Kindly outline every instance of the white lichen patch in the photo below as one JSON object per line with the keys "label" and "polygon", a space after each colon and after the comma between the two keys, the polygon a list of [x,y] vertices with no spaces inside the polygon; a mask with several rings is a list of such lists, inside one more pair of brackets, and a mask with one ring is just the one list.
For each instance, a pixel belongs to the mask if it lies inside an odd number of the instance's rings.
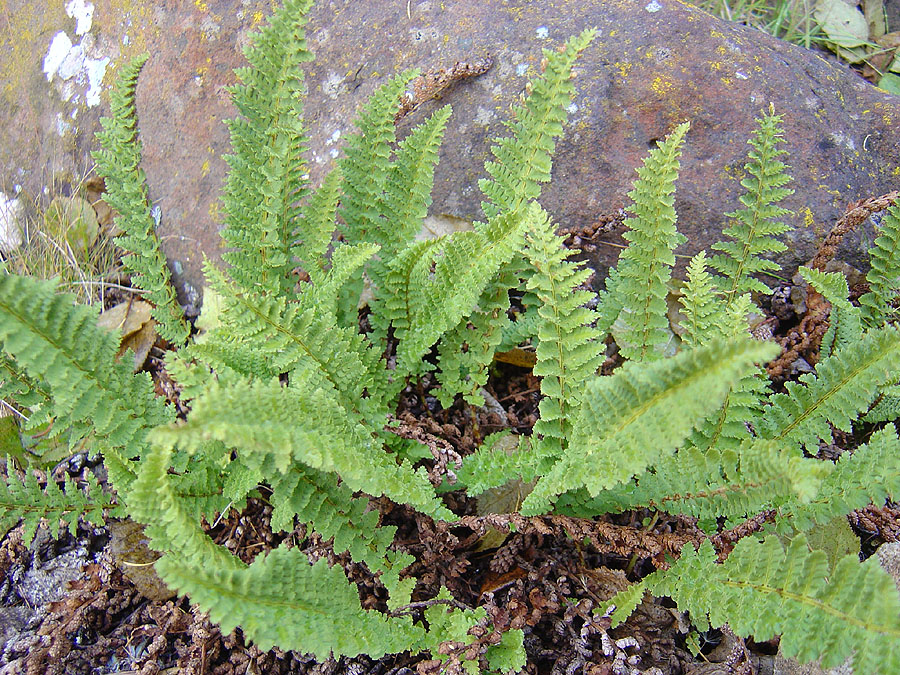
{"label": "white lichen patch", "polygon": [[78,43],[74,43],[71,37],[64,31],[57,32],[53,37],[43,60],[43,70],[49,83],[56,81],[56,88],[61,98],[65,101],[77,104],[83,101],[88,107],[97,106],[100,102],[101,85],[110,58],[100,53],[90,32],[93,19],[94,5],[84,0],[71,0],[65,4],[66,13],[76,21],[75,35],[81,38]]}
{"label": "white lichen patch", "polygon": [[539,26],[536,30],[536,36],[540,39],[547,39],[549,36],[549,29],[545,26]]}
{"label": "white lichen patch", "polygon": [[494,112],[482,106],[479,106],[476,111],[474,122],[479,125],[488,126],[496,116]]}
{"label": "white lichen patch", "polygon": [[69,0],[65,6],[65,10],[68,16],[75,19],[76,23],[76,27],[75,32],[78,36],[86,34],[91,29],[94,10],[94,4],[83,0]]}
{"label": "white lichen patch", "polygon": [[0,251],[7,255],[22,245],[22,234],[21,223],[24,212],[24,206],[18,198],[9,196],[0,190]]}
{"label": "white lichen patch", "polygon": [[645,10],[651,13],[657,12],[663,8],[661,4],[656,0],[652,0],[649,4],[645,6]]}
{"label": "white lichen patch", "polygon": [[330,72],[322,83],[322,90],[324,94],[333,99],[337,99],[337,98],[341,91],[344,79],[341,75],[335,72]]}

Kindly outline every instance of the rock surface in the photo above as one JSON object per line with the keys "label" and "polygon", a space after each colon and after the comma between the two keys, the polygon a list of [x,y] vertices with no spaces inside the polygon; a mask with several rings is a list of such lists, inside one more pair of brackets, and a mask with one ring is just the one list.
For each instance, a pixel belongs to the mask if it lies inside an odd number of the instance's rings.
{"label": "rock surface", "polygon": [[[562,226],[585,225],[626,205],[635,169],[650,146],[684,120],[691,120],[678,187],[679,228],[690,240],[679,253],[689,255],[717,240],[725,221],[720,214],[735,208],[752,119],[771,102],[783,114],[796,193],[788,202],[796,228],[780,261],[789,269],[808,259],[848,202],[897,188],[900,178],[900,99],[872,87],[842,66],[758,32],[718,20],[686,4],[670,0],[559,0],[541,3],[503,0],[472,2],[322,0],[311,11],[308,42],[318,58],[308,69],[307,118],[311,135],[310,172],[314,185],[332,165],[361,102],[393,73],[412,66],[428,71],[492,55],[494,68],[447,91],[442,100],[454,106],[436,177],[432,213],[470,219],[480,217],[478,184],[491,143],[530,79],[538,75],[542,48],[552,48],[586,27],[597,26],[599,35],[578,64],[577,93],[566,134],[557,151],[553,179],[541,201]],[[106,97],[99,106],[90,107],[91,64],[109,59],[104,88],[125,58],[148,48],[152,55],[139,81],[138,104],[151,197],[161,206],[163,243],[179,280],[200,287],[202,255],[218,257],[219,191],[224,174],[227,133],[220,120],[234,115],[225,87],[235,81],[232,69],[243,63],[239,50],[270,4],[248,0],[185,3],[95,0],[90,29],[78,35],[80,16],[67,16],[60,2],[9,1],[11,22],[4,28],[2,60],[0,116],[9,132],[0,138],[0,191],[35,193],[61,171],[77,175],[90,165],[89,152]],[[42,63],[58,30],[63,30],[82,54],[48,82]],[[864,267],[864,235],[856,234],[846,241],[840,257],[858,267]],[[612,236],[595,261],[601,270],[616,260],[620,240]],[[419,122],[439,104],[431,102],[413,111],[402,123],[403,130]],[[71,0],[65,8],[89,4]]]}

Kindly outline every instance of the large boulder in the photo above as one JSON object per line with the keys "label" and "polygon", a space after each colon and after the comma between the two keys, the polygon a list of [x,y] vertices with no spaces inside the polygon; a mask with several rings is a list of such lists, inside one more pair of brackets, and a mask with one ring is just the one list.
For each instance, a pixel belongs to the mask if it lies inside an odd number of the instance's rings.
{"label": "large boulder", "polygon": [[[626,194],[647,149],[682,121],[690,120],[676,202],[680,229],[689,239],[679,252],[690,255],[720,238],[724,212],[736,209],[740,178],[754,118],[771,103],[783,116],[796,192],[787,202],[796,228],[780,261],[787,271],[808,259],[848,202],[889,191],[900,183],[900,99],[874,88],[841,65],[748,28],[725,23],[685,3],[666,0],[420,2],[334,0],[317,2],[310,15],[309,44],[318,59],[307,68],[311,179],[315,184],[332,166],[361,103],[392,74],[413,66],[428,72],[491,56],[493,68],[445,90],[441,101],[422,104],[400,123],[403,131],[443,103],[454,105],[435,182],[433,214],[479,219],[481,195],[477,187],[492,138],[504,133],[503,122],[540,68],[541,48],[552,48],[587,27],[597,27],[597,38],[579,62],[569,126],[556,154],[553,179],[540,200],[562,226],[584,226],[629,204]],[[151,196],[161,206],[163,243],[180,281],[200,286],[202,257],[219,255],[220,210],[217,198],[224,174],[228,136],[220,120],[234,115],[225,88],[236,81],[231,69],[243,62],[238,52],[270,3],[248,0],[184,3],[95,1],[91,29],[77,36],[77,18],[30,0],[11,0],[11,14],[19,24],[27,45],[2,57],[5,82],[0,109],[8,133],[0,136],[0,190],[10,193],[16,183],[33,192],[46,183],[49,167],[62,167],[75,173],[87,166],[101,106],[88,105],[92,68],[107,57],[105,88],[115,68],[134,52],[151,50],[138,88],[138,108]],[[58,29],[65,29],[75,50],[80,43],[88,65],[68,64],[69,79],[47,80],[45,58]],[[864,268],[865,232],[846,240],[840,255],[846,262]],[[620,241],[613,233],[594,261],[601,270],[616,260]],[[68,10],[91,4],[70,0]]]}

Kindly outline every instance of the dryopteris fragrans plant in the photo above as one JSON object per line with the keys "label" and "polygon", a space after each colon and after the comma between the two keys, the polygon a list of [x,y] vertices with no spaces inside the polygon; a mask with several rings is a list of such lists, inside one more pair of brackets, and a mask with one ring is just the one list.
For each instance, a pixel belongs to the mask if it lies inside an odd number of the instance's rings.
{"label": "dryopteris fragrans plant", "polygon": [[[721,517],[734,524],[771,509],[776,513],[774,528],[782,539],[742,540],[721,566],[708,543],[696,555],[689,547],[671,570],[658,572],[614,599],[616,624],[628,617],[645,591],[668,596],[696,616],[698,626],[729,624],[739,634],[764,639],[781,632],[783,653],[838,664],[852,653],[860,672],[895,672],[900,638],[900,601],[888,577],[873,561],[861,565],[853,550],[832,570],[827,568],[823,551],[810,551],[804,534],[867,504],[895,497],[900,489],[900,438],[889,424],[834,465],[811,458],[820,444],[832,442],[832,427],[846,431],[900,375],[900,336],[886,314],[896,299],[900,266],[889,243],[896,232],[895,211],[887,212],[873,257],[871,296],[860,308],[850,304],[844,278],[805,270],[806,279],[832,303],[832,324],[816,371],[786,385],[786,393],[770,393],[756,366],[778,351],[749,337],[746,317],[756,308],[746,290],[760,290],[749,274],[769,268],[757,255],[779,249],[764,219],[784,215],[776,201],[786,196],[784,167],[773,148],[780,133],[780,119],[771,111],[760,119],[747,168],[745,211],[734,214],[742,224],[724,232],[734,241],[717,246],[740,264],[720,263],[725,277],[710,276],[704,252],[691,261],[684,290],[681,352],[672,358],[660,358],[668,326],[666,296],[677,236],[671,195],[678,168],[677,155],[687,126],[678,127],[647,159],[635,185],[628,246],[610,275],[595,318],[583,307],[558,301],[572,296],[583,278],[567,260],[551,228],[532,227],[526,254],[534,269],[530,284],[541,300],[537,372],[543,373],[541,417],[531,438],[522,437],[516,450],[491,440],[465,460],[459,475],[472,495],[514,479],[537,482],[520,507],[523,514],[545,513],[554,501],[556,512],[583,517],[644,507],[696,517],[704,528],[715,530]],[[595,376],[597,346],[616,322],[625,326],[615,336],[626,363],[608,377]],[[863,311],[871,306],[884,308],[878,319],[865,324]]]}
{"label": "dryopteris fragrans plant", "polygon": [[[391,79],[366,104],[341,162],[315,191],[306,186],[300,100],[307,0],[288,0],[245,49],[249,63],[232,93],[241,116],[230,123],[234,152],[225,189],[227,270],[208,265],[202,335],[166,359],[192,410],[182,423],[153,395],[150,380],[115,362],[115,338],[95,326],[96,311],[74,305],[45,282],[0,276],[0,329],[5,396],[74,441],[90,437],[104,456],[120,505],[148,528],[161,577],[229,631],[237,625],[257,644],[312,652],[318,657],[428,651],[436,656],[474,641],[469,629],[488,622],[484,608],[460,609],[443,589],[420,623],[412,621],[415,578],[404,574],[414,557],[393,548],[394,526],[381,526],[367,496],[386,497],[439,519],[453,519],[424,469],[412,466],[429,451],[400,437],[391,419],[401,388],[435,366],[445,405],[459,395],[475,403],[495,349],[533,339],[541,383],[540,420],[510,453],[493,437],[465,460],[458,477],[472,496],[515,478],[536,482],[520,508],[525,515],[556,511],[585,517],[643,507],[696,517],[708,531],[774,510],[777,539],[744,538],[721,565],[708,542],[622,593],[615,619],[620,622],[647,591],[669,595],[700,625],[729,623],[740,635],[781,633],[784,652],[836,663],[854,651],[861,672],[892,671],[900,633],[900,603],[879,568],[850,554],[830,569],[805,534],[859,507],[896,496],[900,478],[900,439],[889,424],[833,465],[809,457],[835,428],[846,430],[900,374],[900,339],[890,321],[898,274],[896,212],[886,216],[872,253],[871,298],[856,308],[835,276],[807,274],[833,304],[835,322],[816,372],[769,394],[757,366],[778,354],[777,346],[751,339],[745,325],[762,253],[776,250],[786,174],[778,158],[779,118],[765,114],[753,139],[742,209],[712,265],[725,276],[711,276],[702,253],[688,267],[681,350],[670,358],[666,298],[679,236],[672,197],[687,125],[681,125],[645,160],[632,194],[629,244],[594,311],[583,267],[571,260],[548,214],[535,201],[550,175],[550,158],[573,93],[572,66],[594,35],[589,30],[544,57],[546,65],[486,168],[484,220],[469,231],[430,241],[413,241],[429,203],[433,171],[449,109],[439,110],[398,143],[392,121],[413,71]],[[290,532],[300,522],[369,569],[386,591],[388,612],[361,609],[358,591],[340,568],[283,545],[248,564],[210,538],[202,525],[233,506],[238,509],[263,486],[272,506],[272,529]],[[132,94],[140,61],[125,71],[103,142],[107,186],[128,204],[118,207],[135,251],[149,240]],[[101,500],[60,502],[59,492],[21,487],[10,477],[7,518],[24,514],[35,499],[48,517],[107,505]],[[456,650],[466,669],[518,670],[525,666],[522,630],[512,630],[471,658]],[[597,375],[611,329],[627,362],[610,376]],[[508,317],[510,291],[525,293],[527,312],[514,322]],[[357,307],[367,285],[370,331],[360,331]]]}

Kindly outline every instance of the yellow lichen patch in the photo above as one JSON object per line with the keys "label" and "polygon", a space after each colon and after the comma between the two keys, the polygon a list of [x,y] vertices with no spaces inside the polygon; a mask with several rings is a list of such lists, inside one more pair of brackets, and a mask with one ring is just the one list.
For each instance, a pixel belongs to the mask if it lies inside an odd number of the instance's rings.
{"label": "yellow lichen patch", "polygon": [[252,27],[254,27],[261,23],[264,15],[261,11],[255,11],[252,16]]}
{"label": "yellow lichen patch", "polygon": [[197,8],[200,12],[204,12],[204,13],[208,11],[208,3],[204,2],[201,0],[195,0],[194,3]]}
{"label": "yellow lichen patch", "polygon": [[201,177],[205,177],[209,174],[211,166],[208,158],[203,163],[201,167],[200,172]]}
{"label": "yellow lichen patch", "polygon": [[651,89],[659,95],[664,97],[670,94],[674,91],[675,87],[674,83],[669,79],[658,76],[651,82]]}
{"label": "yellow lichen patch", "polygon": [[900,177],[900,166],[897,166],[892,170],[891,175],[895,177]]}
{"label": "yellow lichen patch", "polygon": [[0,24],[0,79],[2,83],[3,99],[12,106],[18,105],[31,76],[34,72],[41,72],[43,57],[55,32],[67,28],[70,22],[63,9],[63,3],[49,3],[31,0],[17,11],[4,12],[4,17]]}
{"label": "yellow lichen patch", "polygon": [[710,62],[709,64],[709,68],[713,71],[720,71],[724,66],[725,65],[721,62]]}
{"label": "yellow lichen patch", "polygon": [[613,66],[617,71],[620,77],[623,79],[627,78],[633,68],[633,64],[628,62],[618,61],[613,64]]}

